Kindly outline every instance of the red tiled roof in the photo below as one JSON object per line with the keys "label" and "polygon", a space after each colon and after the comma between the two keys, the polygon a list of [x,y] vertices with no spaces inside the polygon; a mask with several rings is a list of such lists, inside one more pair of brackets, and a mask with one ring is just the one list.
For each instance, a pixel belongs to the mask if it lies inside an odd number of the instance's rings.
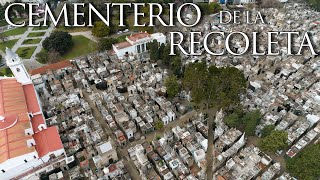
{"label": "red tiled roof", "polygon": [[44,74],[48,71],[46,70],[56,70],[67,67],[72,66],[71,62],[68,60],[64,61],[63,61],[56,63],[55,63],[48,65],[35,69],[29,71],[29,72],[31,75],[40,74]]}
{"label": "red tiled roof", "polygon": [[117,49],[123,49],[131,46],[131,44],[127,41],[123,41],[125,42],[121,42],[114,45]]}
{"label": "red tiled roof", "polygon": [[36,133],[40,131],[39,126],[39,125],[44,124],[45,124],[45,121],[42,115],[43,114],[38,114],[40,115],[35,115],[32,119],[31,117],[31,122],[34,133]]}
{"label": "red tiled roof", "polygon": [[0,163],[4,162],[9,159],[17,157],[25,154],[30,153],[35,151],[35,147],[28,147],[26,141],[32,138],[31,135],[26,135],[24,130],[30,128],[30,124],[28,115],[27,111],[27,106],[25,97],[23,89],[21,84],[17,82],[15,78],[7,78],[5,79],[0,79],[0,115],[5,117],[13,115],[18,117],[17,122],[11,127],[4,130],[0,130]]}
{"label": "red tiled roof", "polygon": [[63,149],[63,147],[58,131],[56,126],[52,126],[33,135],[34,140],[35,138],[36,145],[36,149],[40,158],[48,154],[58,150]]}
{"label": "red tiled roof", "polygon": [[2,122],[0,119],[0,130],[3,130],[11,127],[17,122],[18,118],[18,116],[16,115],[5,115],[3,116],[4,120]]}
{"label": "red tiled roof", "polygon": [[26,100],[28,111],[30,113],[35,113],[40,112],[40,108],[38,103],[38,99],[35,91],[34,86],[33,84],[28,84],[30,85],[24,85],[23,87],[24,93]]}
{"label": "red tiled roof", "polygon": [[151,36],[147,33],[145,32],[141,32],[139,33],[133,34],[128,37],[129,40],[135,42],[141,39],[146,38]]}

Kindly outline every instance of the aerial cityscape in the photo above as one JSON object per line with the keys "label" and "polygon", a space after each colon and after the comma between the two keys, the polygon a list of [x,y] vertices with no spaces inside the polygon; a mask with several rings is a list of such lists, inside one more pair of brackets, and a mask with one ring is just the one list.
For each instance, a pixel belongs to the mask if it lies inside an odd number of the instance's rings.
{"label": "aerial cityscape", "polygon": [[[0,180],[45,180],[75,180],[79,179],[102,180],[312,180],[320,180],[320,0],[191,0],[187,1],[161,0],[68,0],[64,1],[50,0],[0,0]],[[29,27],[30,20],[28,12],[34,10],[39,16],[32,23],[45,21],[45,8],[49,7],[57,18],[64,8],[71,7],[75,3],[92,3],[97,12],[103,13],[106,3],[160,3],[164,10],[155,9],[164,21],[171,21],[173,2],[175,8],[187,3],[195,3],[202,11],[201,21],[191,28],[176,21],[174,26],[163,26],[159,19],[154,21],[155,26],[134,26],[138,23],[150,23],[150,9],[146,6],[135,7],[145,14],[136,22],[136,12],[129,7],[114,7],[109,26],[97,14],[90,19],[84,16],[76,21],[87,25],[93,20],[93,26],[67,27],[65,21],[57,25],[52,21],[46,22],[48,26]],[[190,25],[198,21],[195,9],[187,6],[181,9],[182,20]],[[5,10],[13,3],[39,3],[31,9],[15,6],[10,12]],[[69,22],[77,18],[76,9],[70,9]],[[83,13],[91,12],[89,6],[82,6]],[[7,14],[12,24],[27,26],[16,27],[6,21]],[[244,32],[230,37],[226,36],[235,32]],[[234,19],[239,11],[240,22]],[[124,23],[119,17],[125,12]],[[245,41],[250,38],[250,45]]]}

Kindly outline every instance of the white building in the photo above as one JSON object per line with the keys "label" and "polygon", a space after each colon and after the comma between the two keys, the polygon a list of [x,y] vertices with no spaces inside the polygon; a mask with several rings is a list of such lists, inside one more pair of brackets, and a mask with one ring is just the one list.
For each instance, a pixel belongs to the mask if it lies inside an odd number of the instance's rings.
{"label": "white building", "polygon": [[33,173],[35,168],[47,162],[51,159],[58,157],[64,157],[65,152],[58,132],[57,127],[47,127],[36,91],[31,79],[19,57],[7,48],[5,57],[8,65],[15,77],[0,77],[0,179],[3,180],[15,178],[21,179],[25,173],[29,175]]}
{"label": "white building", "polygon": [[126,37],[126,41],[119,43],[113,45],[113,49],[116,54],[118,57],[122,57],[126,55],[137,55],[139,54],[147,51],[147,44],[155,40],[159,43],[159,46],[166,43],[166,37],[164,34],[160,33],[149,34],[145,32],[140,32],[142,33],[132,34],[131,35]]}

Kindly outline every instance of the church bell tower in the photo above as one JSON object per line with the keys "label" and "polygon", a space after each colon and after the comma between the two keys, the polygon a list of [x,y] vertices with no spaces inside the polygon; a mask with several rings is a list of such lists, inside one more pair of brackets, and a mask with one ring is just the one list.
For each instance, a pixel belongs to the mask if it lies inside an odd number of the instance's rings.
{"label": "church bell tower", "polygon": [[20,57],[15,53],[13,53],[11,49],[7,48],[6,49],[6,55],[5,57],[7,66],[10,68],[15,77],[18,82],[24,85],[33,83]]}

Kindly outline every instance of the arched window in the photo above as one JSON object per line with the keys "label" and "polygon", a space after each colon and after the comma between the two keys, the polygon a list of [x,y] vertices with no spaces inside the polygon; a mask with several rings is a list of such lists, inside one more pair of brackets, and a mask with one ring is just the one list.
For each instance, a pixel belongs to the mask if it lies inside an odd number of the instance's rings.
{"label": "arched window", "polygon": [[16,68],[17,72],[20,72],[20,68]]}

